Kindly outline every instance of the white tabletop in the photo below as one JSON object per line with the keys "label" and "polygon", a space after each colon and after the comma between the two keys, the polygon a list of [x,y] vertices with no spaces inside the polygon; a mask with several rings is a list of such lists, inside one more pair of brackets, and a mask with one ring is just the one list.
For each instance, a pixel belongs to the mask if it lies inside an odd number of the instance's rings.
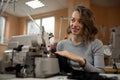
{"label": "white tabletop", "polygon": [[[16,78],[15,75],[9,74],[0,74],[0,80],[68,80],[67,77],[68,76],[55,76],[47,78]],[[119,80],[120,80],[120,74],[99,74],[102,75],[109,77],[117,76]]]}
{"label": "white tabletop", "polygon": [[16,78],[15,75],[11,74],[0,74],[0,80],[67,80],[67,76],[55,76],[47,78]]}

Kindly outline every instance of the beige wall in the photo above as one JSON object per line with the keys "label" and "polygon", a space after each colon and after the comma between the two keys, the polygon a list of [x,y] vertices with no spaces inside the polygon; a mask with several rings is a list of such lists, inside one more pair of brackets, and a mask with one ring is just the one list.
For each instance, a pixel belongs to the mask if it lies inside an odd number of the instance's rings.
{"label": "beige wall", "polygon": [[3,51],[7,48],[6,47],[5,45],[0,45],[0,60],[2,59],[2,55]]}
{"label": "beige wall", "polygon": [[[8,42],[11,37],[11,36],[16,35],[20,34],[19,33],[19,29],[18,22],[19,19],[16,17],[12,15],[5,13],[4,14],[5,18],[6,16],[6,21],[5,34],[7,42]],[[2,54],[5,49],[6,49],[6,45],[4,45],[0,44],[0,60],[2,55]]]}
{"label": "beige wall", "polygon": [[19,34],[19,30],[18,21],[19,19],[16,17],[12,15],[5,13],[4,15],[6,18],[6,25],[5,29],[6,27],[5,35],[8,42],[9,40],[10,39],[12,35],[18,35]]}
{"label": "beige wall", "polygon": [[78,4],[84,5],[88,7],[90,6],[90,4],[89,0],[69,0],[68,7],[68,16],[71,17],[73,9],[76,7],[74,6],[80,5]]}
{"label": "beige wall", "polygon": [[[116,25],[120,25],[120,14],[119,16],[120,12],[120,9],[119,11],[120,7],[120,6],[111,7],[107,8],[109,7],[103,7],[96,5],[92,5],[94,4],[90,5],[91,8],[94,13],[96,20],[96,24],[99,30],[98,38],[102,40],[104,44],[108,44],[110,37],[110,33],[111,27],[115,27]],[[102,25],[106,26],[105,36],[104,37],[102,36],[101,27]]]}

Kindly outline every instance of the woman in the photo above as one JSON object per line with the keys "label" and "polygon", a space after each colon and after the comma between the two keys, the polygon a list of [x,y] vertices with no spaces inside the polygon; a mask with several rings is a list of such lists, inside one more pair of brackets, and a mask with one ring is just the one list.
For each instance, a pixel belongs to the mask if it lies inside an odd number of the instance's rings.
{"label": "woman", "polygon": [[59,55],[67,58],[70,59],[70,65],[71,65],[73,69],[78,70],[82,70],[90,72],[97,72],[101,73],[104,72],[104,60],[103,47],[103,43],[99,40],[95,38],[95,34],[96,35],[98,31],[96,27],[94,22],[94,18],[93,14],[90,9],[86,8],[87,7],[81,6],[80,5],[76,7],[72,14],[72,17],[70,23],[70,29],[72,36],[70,39],[59,41],[61,42],[58,42],[57,46],[57,50],[56,54],[58,54]]}

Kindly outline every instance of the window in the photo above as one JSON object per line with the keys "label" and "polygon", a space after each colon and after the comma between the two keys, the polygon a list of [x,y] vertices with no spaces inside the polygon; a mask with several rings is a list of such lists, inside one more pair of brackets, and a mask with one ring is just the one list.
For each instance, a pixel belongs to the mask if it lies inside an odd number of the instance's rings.
{"label": "window", "polygon": [[40,32],[40,28],[41,20],[39,19],[37,19],[33,21],[29,21],[28,24],[27,33],[28,35],[33,34],[39,34]]}
{"label": "window", "polygon": [[29,21],[28,24],[27,33],[28,35],[33,34],[39,34],[40,32],[40,26],[43,26],[45,30],[45,32],[49,33],[53,33],[54,35],[54,30],[55,18],[53,17],[48,17],[44,18],[40,19],[42,18],[38,19],[33,20],[35,21]]}
{"label": "window", "polygon": [[0,44],[2,44],[6,42],[5,39],[5,34],[4,36],[5,28],[5,17],[1,16],[0,17]]}
{"label": "window", "polygon": [[42,26],[44,26],[45,31],[49,33],[53,33],[54,35],[54,27],[55,21],[54,17],[46,17],[48,18],[43,18],[42,21]]}

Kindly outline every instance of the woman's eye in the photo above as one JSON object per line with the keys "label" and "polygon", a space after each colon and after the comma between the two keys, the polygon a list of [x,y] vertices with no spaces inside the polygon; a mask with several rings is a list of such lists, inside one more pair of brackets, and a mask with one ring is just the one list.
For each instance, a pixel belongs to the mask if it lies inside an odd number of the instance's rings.
{"label": "woman's eye", "polygon": [[77,20],[76,21],[73,17],[71,20],[73,22],[77,21],[78,23],[82,23],[82,20],[81,19]]}
{"label": "woman's eye", "polygon": [[82,22],[81,18],[80,20],[78,20],[79,23],[83,23]]}
{"label": "woman's eye", "polygon": [[75,19],[73,18],[70,20],[73,22],[75,22]]}

